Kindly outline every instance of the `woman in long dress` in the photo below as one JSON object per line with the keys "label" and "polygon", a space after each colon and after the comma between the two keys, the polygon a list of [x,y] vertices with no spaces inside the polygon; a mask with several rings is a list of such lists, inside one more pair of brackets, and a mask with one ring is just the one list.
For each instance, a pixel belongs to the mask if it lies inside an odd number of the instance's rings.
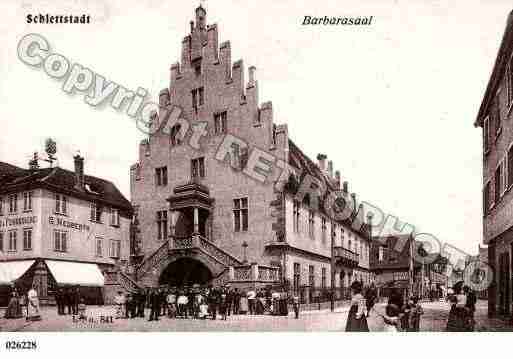
{"label": "woman in long dress", "polygon": [[451,307],[448,318],[446,330],[449,332],[462,332],[471,331],[471,317],[469,309],[466,307],[467,297],[462,290],[463,282],[458,282],[453,286],[454,294],[449,297],[449,302],[451,303]]}
{"label": "woman in long dress", "polygon": [[353,293],[351,301],[351,305],[348,316],[346,327],[346,331],[367,332],[369,331],[368,325],[365,313],[366,305],[366,301],[362,294],[362,286],[361,282],[356,281],[352,283],[351,288]]}
{"label": "woman in long dress", "polygon": [[5,318],[8,319],[17,319],[22,317],[23,315],[21,306],[17,290],[13,287],[10,300],[7,308],[5,314]]}
{"label": "woman in long dress", "polygon": [[27,320],[33,321],[37,321],[42,319],[40,314],[39,303],[37,292],[34,287],[30,287],[32,288],[28,291],[27,298]]}

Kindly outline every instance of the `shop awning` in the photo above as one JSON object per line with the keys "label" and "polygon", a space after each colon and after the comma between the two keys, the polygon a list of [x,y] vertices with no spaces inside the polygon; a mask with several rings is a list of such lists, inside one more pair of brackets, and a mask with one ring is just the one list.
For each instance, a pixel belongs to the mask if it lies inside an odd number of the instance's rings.
{"label": "shop awning", "polygon": [[19,261],[0,262],[0,285],[11,284],[18,279],[34,264],[35,260],[21,260]]}
{"label": "shop awning", "polygon": [[46,260],[45,262],[54,278],[58,284],[63,285],[97,286],[104,286],[104,277],[99,268],[98,265],[91,263],[83,263],[62,261]]}

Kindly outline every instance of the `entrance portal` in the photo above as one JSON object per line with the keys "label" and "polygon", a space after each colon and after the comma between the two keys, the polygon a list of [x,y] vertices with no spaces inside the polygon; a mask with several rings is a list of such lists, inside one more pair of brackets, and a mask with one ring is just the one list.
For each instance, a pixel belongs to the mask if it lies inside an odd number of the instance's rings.
{"label": "entrance portal", "polygon": [[159,280],[159,285],[167,285],[179,287],[184,286],[191,286],[195,284],[206,285],[212,280],[213,276],[211,272],[204,264],[197,260],[189,258],[181,258],[169,264],[167,268],[161,273]]}

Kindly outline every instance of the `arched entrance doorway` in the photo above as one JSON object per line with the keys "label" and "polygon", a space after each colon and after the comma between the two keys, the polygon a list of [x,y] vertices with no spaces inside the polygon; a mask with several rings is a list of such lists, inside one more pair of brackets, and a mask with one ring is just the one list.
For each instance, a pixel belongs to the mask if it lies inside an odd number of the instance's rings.
{"label": "arched entrance doorway", "polygon": [[206,285],[214,278],[211,272],[204,264],[197,260],[190,258],[181,258],[170,263],[167,267],[161,274],[159,280],[160,285],[178,286],[176,287],[185,286],[191,286],[195,284]]}

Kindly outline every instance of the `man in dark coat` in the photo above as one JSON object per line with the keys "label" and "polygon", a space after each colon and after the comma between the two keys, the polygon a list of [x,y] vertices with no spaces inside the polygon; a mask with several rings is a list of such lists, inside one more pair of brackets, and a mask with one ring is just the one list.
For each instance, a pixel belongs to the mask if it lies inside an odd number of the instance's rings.
{"label": "man in dark coat", "polygon": [[150,302],[151,310],[149,322],[154,320],[157,321],[159,320],[160,308],[160,295],[159,290],[155,289],[151,291],[150,296]]}
{"label": "man in dark coat", "polygon": [[372,309],[375,303],[377,296],[377,292],[374,283],[371,283],[371,285],[367,290],[365,294],[366,303],[367,311],[367,316],[369,316]]}
{"label": "man in dark coat", "polygon": [[66,288],[63,296],[64,302],[63,304],[67,307],[67,313],[68,315],[72,315],[73,313],[73,300],[72,289],[70,288]]}
{"label": "man in dark coat", "polygon": [[241,295],[238,289],[239,288],[235,288],[233,293],[232,294],[232,310],[234,315],[239,314],[239,310],[240,304]]}
{"label": "man in dark coat", "polygon": [[145,313],[144,315],[146,300],[146,295],[143,291],[139,291],[136,295],[137,301],[137,317],[143,317],[144,319]]}
{"label": "man in dark coat", "polygon": [[215,288],[211,288],[209,292],[208,300],[209,310],[212,316],[212,320],[216,319],[219,301],[218,294],[218,290]]}
{"label": "man in dark coat", "polygon": [[65,314],[64,299],[64,294],[62,288],[58,288],[55,297],[57,307],[58,315],[63,315]]}
{"label": "man in dark coat", "polygon": [[77,287],[73,290],[72,295],[72,299],[73,315],[78,315],[78,307],[80,303],[80,292],[79,287]]}
{"label": "man in dark coat", "polygon": [[225,303],[226,309],[226,315],[229,316],[231,315],[233,304],[233,292],[231,288],[227,288],[226,295],[226,305]]}

